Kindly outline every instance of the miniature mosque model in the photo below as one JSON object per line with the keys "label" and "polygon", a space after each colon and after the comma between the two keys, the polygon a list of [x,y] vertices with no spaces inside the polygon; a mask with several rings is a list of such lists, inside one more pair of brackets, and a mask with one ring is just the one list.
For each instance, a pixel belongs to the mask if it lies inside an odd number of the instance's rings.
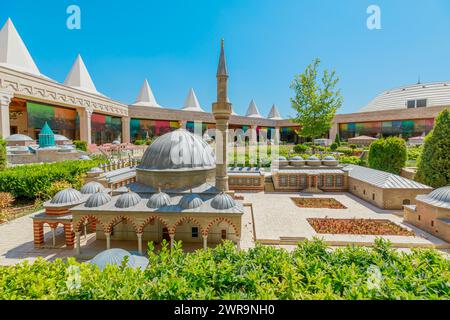
{"label": "miniature mosque model", "polygon": [[241,220],[244,210],[243,204],[234,198],[234,193],[229,191],[228,182],[226,154],[228,121],[232,111],[227,94],[227,83],[228,77],[222,40],[221,50],[217,75],[217,102],[213,104],[213,112],[216,122],[216,130],[220,131],[216,136],[216,155],[221,158],[217,161],[211,146],[200,137],[184,129],[179,129],[158,137],[144,153],[141,163],[136,168],[136,181],[114,190],[108,188],[96,181],[87,182],[80,190],[66,189],[59,192],[49,201],[44,204],[45,212],[34,216],[34,227],[35,245],[40,247],[44,242],[43,226],[46,222],[54,230],[58,224],[63,224],[67,247],[75,247],[77,256],[82,252],[80,236],[88,230],[95,232],[97,240],[106,240],[106,249],[111,249],[111,240],[124,240],[137,241],[138,252],[143,254],[143,241],[152,241],[158,243],[165,240],[173,247],[174,239],[189,243],[201,243],[205,249],[209,243],[218,243],[224,239],[228,239],[240,246]]}

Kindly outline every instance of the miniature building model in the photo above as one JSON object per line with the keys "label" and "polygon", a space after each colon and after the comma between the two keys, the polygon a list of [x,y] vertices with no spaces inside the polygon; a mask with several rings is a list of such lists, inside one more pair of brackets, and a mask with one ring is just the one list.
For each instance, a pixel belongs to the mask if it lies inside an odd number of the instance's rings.
{"label": "miniature building model", "polygon": [[264,172],[260,168],[254,167],[232,167],[228,169],[229,183],[229,188],[232,190],[251,190],[264,191],[264,186],[265,179]]}
{"label": "miniature building model", "polygon": [[347,173],[334,157],[329,156],[321,160],[314,156],[310,157],[306,160],[298,156],[288,160],[284,157],[279,157],[279,159],[274,161],[272,168],[272,177],[275,190],[280,191],[297,191],[312,192],[335,191],[344,191],[348,189],[348,184]]}
{"label": "miniature building model", "polygon": [[450,186],[437,189],[430,193],[425,195],[418,195],[415,199],[416,205],[404,205],[404,221],[412,224],[450,243]]}
{"label": "miniature building model", "polygon": [[[158,242],[166,239],[172,246],[175,240],[202,244],[206,248],[208,243],[217,243],[224,239],[230,239],[240,246],[241,220],[244,209],[242,204],[234,199],[233,195],[229,193],[226,158],[228,119],[231,113],[231,105],[228,101],[227,92],[227,77],[223,41],[217,76],[218,83],[217,101],[212,108],[217,121],[216,146],[216,160],[210,146],[199,136],[195,135],[184,129],[179,129],[165,134],[156,139],[146,151],[140,164],[136,167],[135,174],[136,181],[113,191],[96,181],[88,182],[79,192],[72,189],[61,191],[49,202],[45,203],[46,213],[35,218],[35,243],[41,244],[42,223],[53,223],[53,212],[58,213],[57,219],[64,219],[64,223],[71,222],[74,231],[77,253],[81,253],[80,234],[89,230],[96,232],[96,239],[106,239],[106,249],[111,248],[111,240],[137,240],[139,253],[143,252],[143,240]],[[101,173],[100,167],[90,172],[91,177]],[[69,244],[73,242],[73,235],[68,231]],[[127,170],[134,171],[129,168],[115,169],[115,171]]]}

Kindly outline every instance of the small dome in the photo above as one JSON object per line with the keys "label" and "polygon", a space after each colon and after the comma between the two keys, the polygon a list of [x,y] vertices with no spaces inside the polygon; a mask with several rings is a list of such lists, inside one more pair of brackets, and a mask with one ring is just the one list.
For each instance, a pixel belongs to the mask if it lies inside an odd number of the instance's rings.
{"label": "small dome", "polygon": [[35,141],[30,137],[29,136],[22,134],[13,134],[6,138],[5,141],[10,142],[28,141]]}
{"label": "small dome", "polygon": [[153,209],[157,209],[165,206],[169,206],[171,204],[171,200],[169,195],[163,192],[159,192],[154,194],[150,197],[150,198],[147,204],[148,207]]}
{"label": "small dome", "polygon": [[112,143],[112,144],[117,145],[121,144],[119,140],[114,140]]}
{"label": "small dome", "polygon": [[129,191],[125,193],[124,193],[118,197],[117,202],[116,200],[115,206],[118,208],[128,208],[132,207],[136,205],[141,201],[141,197],[137,194],[133,192]]}
{"label": "small dome", "polygon": [[450,186],[445,186],[447,187],[442,187],[437,189],[426,195],[419,195],[415,198],[422,201],[423,201],[431,205],[443,208],[447,208],[450,209]]}
{"label": "small dome", "polygon": [[54,196],[50,202],[52,204],[70,204],[77,203],[81,202],[82,198],[82,194],[78,191],[72,188],[68,188],[70,189],[65,189],[61,191],[60,191]]}
{"label": "small dome", "polygon": [[103,170],[101,168],[97,167],[94,167],[92,168],[87,172],[92,173],[103,173]]}
{"label": "small dome", "polygon": [[192,209],[200,207],[203,203],[203,201],[198,194],[193,193],[189,193],[189,194],[184,195],[180,201],[180,204],[183,209]]}
{"label": "small dome", "polygon": [[91,158],[90,157],[86,155],[82,155],[82,157],[81,155],[79,159],[82,160],[91,160]]}
{"label": "small dome", "polygon": [[296,156],[292,158],[289,160],[296,161],[304,161],[304,159],[300,156]]}
{"label": "small dome", "polygon": [[112,200],[111,196],[108,194],[104,192],[97,192],[93,194],[86,200],[85,207],[93,208],[94,207],[99,207],[108,203]]}
{"label": "small dome", "polygon": [[215,162],[214,153],[210,146],[200,137],[184,129],[177,129],[177,130],[167,133],[159,137],[148,147],[143,156],[139,168],[144,169],[152,169],[156,170],[171,169],[180,169],[185,168],[189,169],[196,168],[211,168],[215,167]]}
{"label": "small dome", "polygon": [[322,160],[331,161],[335,161],[336,159],[332,156],[327,156]]}
{"label": "small dome", "polygon": [[101,183],[95,181],[91,181],[83,186],[80,190],[81,193],[84,194],[93,194],[97,192],[104,192],[105,188]]}
{"label": "small dome", "polygon": [[319,160],[319,158],[315,156],[311,156],[307,159],[311,161],[315,161]]}
{"label": "small dome", "polygon": [[221,193],[220,193],[214,197],[211,203],[211,206],[215,209],[219,210],[223,210],[232,208],[236,206],[236,202],[235,201],[229,194],[223,192]]}
{"label": "small dome", "polygon": [[287,158],[283,156],[279,156],[278,159],[278,160],[283,161],[287,160]]}
{"label": "small dome", "polygon": [[112,265],[121,266],[123,262],[125,257],[129,257],[126,266],[132,268],[138,268],[145,269],[148,264],[148,258],[131,255],[128,251],[117,248],[113,249],[105,250],[96,255],[90,262],[91,263],[99,267],[100,270],[104,270],[107,265]]}

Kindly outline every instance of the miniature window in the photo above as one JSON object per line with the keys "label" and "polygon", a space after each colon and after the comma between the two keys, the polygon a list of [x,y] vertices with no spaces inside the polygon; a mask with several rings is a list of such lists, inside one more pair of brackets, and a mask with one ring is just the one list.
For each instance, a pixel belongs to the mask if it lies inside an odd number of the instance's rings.
{"label": "miniature window", "polygon": [[418,215],[418,221],[422,220],[421,219],[421,217],[422,216]]}
{"label": "miniature window", "polygon": [[354,186],[354,191],[356,191],[356,186]]}
{"label": "miniature window", "polygon": [[287,177],[285,176],[280,176],[280,178],[279,182],[280,186],[287,186]]}
{"label": "miniature window", "polygon": [[296,176],[290,176],[289,179],[289,185],[291,186],[295,186],[297,185],[297,181]]}
{"label": "miniature window", "polygon": [[431,226],[434,227],[434,220],[431,221]]}
{"label": "miniature window", "polygon": [[404,199],[403,201],[403,205],[410,205],[410,200],[408,199]]}
{"label": "miniature window", "polygon": [[198,238],[198,227],[192,227],[191,232],[192,238]]}
{"label": "miniature window", "polygon": [[407,108],[415,108],[416,106],[416,100],[408,100],[407,103]]}
{"label": "miniature window", "polygon": [[326,187],[333,187],[333,176],[326,176]]}
{"label": "miniature window", "polygon": [[366,190],[363,190],[363,194],[366,195]]}
{"label": "miniature window", "polygon": [[322,187],[323,185],[323,178],[325,177],[321,176],[319,176],[317,177],[318,181],[318,187]]}
{"label": "miniature window", "polygon": [[416,101],[416,108],[426,107],[427,105],[427,100],[425,99],[420,99]]}
{"label": "miniature window", "polygon": [[301,177],[300,175],[300,185],[302,186],[306,186],[306,176],[302,175]]}
{"label": "miniature window", "polygon": [[375,193],[373,193],[372,196],[372,200],[375,200]]}
{"label": "miniature window", "polygon": [[338,187],[342,187],[343,185],[343,177],[341,176],[336,176],[336,186]]}
{"label": "miniature window", "polygon": [[221,239],[226,240],[227,238],[227,230],[223,229],[221,231]]}

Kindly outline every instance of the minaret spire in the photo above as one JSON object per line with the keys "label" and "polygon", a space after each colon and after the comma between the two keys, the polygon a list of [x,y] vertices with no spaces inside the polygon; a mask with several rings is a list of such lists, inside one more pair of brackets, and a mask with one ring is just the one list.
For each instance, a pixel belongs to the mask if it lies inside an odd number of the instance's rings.
{"label": "minaret spire", "polygon": [[228,134],[228,123],[232,110],[232,106],[228,99],[228,75],[226,65],[224,49],[224,41],[222,38],[221,45],[221,49],[216,77],[217,79],[217,102],[213,103],[212,110],[216,123],[216,187],[220,192],[229,191],[227,169],[227,156]]}

